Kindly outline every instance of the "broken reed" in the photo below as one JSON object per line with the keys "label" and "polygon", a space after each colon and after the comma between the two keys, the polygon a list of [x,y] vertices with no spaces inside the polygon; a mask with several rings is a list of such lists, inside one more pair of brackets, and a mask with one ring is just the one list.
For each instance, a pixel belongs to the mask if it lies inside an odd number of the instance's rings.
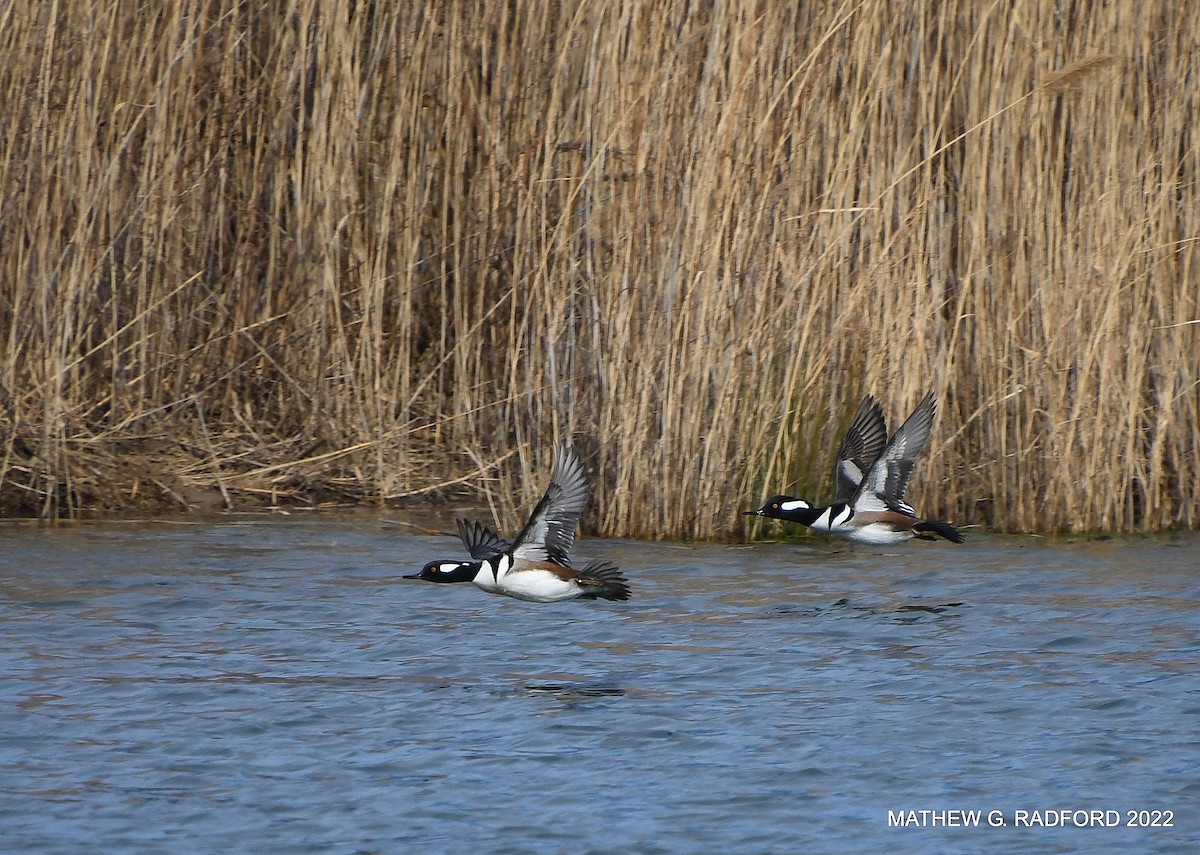
{"label": "broken reed", "polygon": [[[739,512],[773,491],[828,491],[830,457],[861,394],[879,396],[894,427],[927,388],[939,393],[939,420],[911,496],[925,513],[1006,530],[1143,530],[1196,525],[1200,507],[1198,107],[1200,6],[1167,1],[1054,3],[804,4],[577,3],[245,4],[224,0],[167,0],[155,16],[128,4],[16,2],[4,13],[0,95],[8,122],[0,147],[0,426],[0,495],[51,516],[155,488],[185,504],[187,487],[218,486],[224,499],[338,496],[375,500],[474,488],[511,527],[544,486],[553,439],[571,436],[595,470],[587,528],[611,535],[724,537],[739,532]],[[149,469],[121,467],[139,453]]]}

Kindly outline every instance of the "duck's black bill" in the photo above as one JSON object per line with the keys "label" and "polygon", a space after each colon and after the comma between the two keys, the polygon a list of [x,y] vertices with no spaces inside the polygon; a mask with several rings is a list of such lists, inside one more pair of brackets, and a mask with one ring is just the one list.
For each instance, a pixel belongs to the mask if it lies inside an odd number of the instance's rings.
{"label": "duck's black bill", "polygon": [[755,510],[751,510],[742,512],[742,515],[762,515],[761,509],[757,509]]}
{"label": "duck's black bill", "polygon": [[405,579],[421,579],[420,574],[414,574],[410,575],[403,575],[402,578]]}

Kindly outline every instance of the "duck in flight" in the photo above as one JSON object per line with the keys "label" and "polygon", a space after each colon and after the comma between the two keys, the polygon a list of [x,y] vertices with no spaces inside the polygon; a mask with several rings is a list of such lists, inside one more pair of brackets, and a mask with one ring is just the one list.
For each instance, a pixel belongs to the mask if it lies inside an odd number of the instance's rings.
{"label": "duck in flight", "polygon": [[483,524],[457,520],[459,534],[473,561],[431,561],[419,573],[403,577],[443,583],[472,582],[484,591],[534,602],[555,602],[578,598],[628,601],[630,592],[626,579],[616,566],[606,561],[593,561],[580,570],[570,567],[570,558],[576,529],[587,495],[587,486],[581,462],[572,450],[560,445],[555,450],[550,484],[521,531],[512,542],[505,540]]}
{"label": "duck in flight", "polygon": [[835,465],[836,494],[832,504],[820,507],[787,495],[773,496],[760,508],[743,513],[804,524],[815,531],[854,542],[872,545],[892,545],[915,538],[932,541],[939,537],[961,544],[964,537],[946,521],[921,519],[903,497],[913,468],[930,435],[936,408],[934,396],[930,393],[924,396],[914,411],[888,442],[884,415],[878,403],[869,394],[861,403],[840,448]]}

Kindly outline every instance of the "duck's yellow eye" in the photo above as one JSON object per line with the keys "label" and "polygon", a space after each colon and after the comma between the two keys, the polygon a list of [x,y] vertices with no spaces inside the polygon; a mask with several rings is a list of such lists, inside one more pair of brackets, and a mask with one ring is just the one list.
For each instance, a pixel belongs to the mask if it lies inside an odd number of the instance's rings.
{"label": "duck's yellow eye", "polygon": [[779,504],[777,503],[772,503],[772,507],[773,509],[777,509],[779,508]]}

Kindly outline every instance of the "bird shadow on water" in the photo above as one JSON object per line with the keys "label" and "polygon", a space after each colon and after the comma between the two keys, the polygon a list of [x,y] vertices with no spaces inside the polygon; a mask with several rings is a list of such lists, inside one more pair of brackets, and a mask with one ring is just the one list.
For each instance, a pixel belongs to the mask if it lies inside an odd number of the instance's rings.
{"label": "bird shadow on water", "polygon": [[566,683],[529,681],[516,687],[512,694],[536,697],[549,697],[570,703],[600,698],[624,697],[627,692],[618,686],[604,683],[586,683],[570,684]]}
{"label": "bird shadow on water", "polygon": [[792,618],[798,617],[815,619],[844,617],[857,619],[866,618],[882,618],[905,624],[916,623],[933,619],[949,619],[961,617],[965,603],[961,601],[931,604],[921,603],[910,603],[873,605],[856,602],[848,598],[840,598],[828,604],[803,606],[787,604],[771,607],[765,612],[765,616],[771,618],[787,617]]}
{"label": "bird shadow on water", "polygon": [[532,699],[550,703],[559,711],[581,711],[592,708],[595,703],[610,699],[617,699],[626,697],[626,690],[612,682],[573,682],[568,680],[516,678],[511,686],[491,691],[494,697],[506,700]]}

